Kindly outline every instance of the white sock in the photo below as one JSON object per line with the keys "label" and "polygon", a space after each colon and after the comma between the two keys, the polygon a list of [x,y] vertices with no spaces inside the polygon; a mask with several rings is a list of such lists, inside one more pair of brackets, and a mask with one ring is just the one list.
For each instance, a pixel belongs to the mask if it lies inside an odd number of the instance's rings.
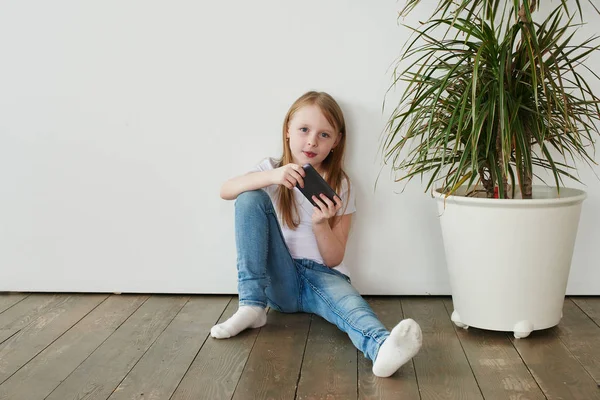
{"label": "white sock", "polygon": [[405,319],[396,325],[389,336],[380,348],[372,369],[375,376],[382,377],[388,377],[395,373],[399,368],[417,354],[422,345],[422,335],[420,327],[413,319]]}
{"label": "white sock", "polygon": [[234,315],[224,322],[216,325],[211,328],[211,335],[213,338],[222,339],[229,338],[235,336],[242,331],[248,328],[258,328],[264,326],[266,323],[266,309],[258,306],[240,306]]}

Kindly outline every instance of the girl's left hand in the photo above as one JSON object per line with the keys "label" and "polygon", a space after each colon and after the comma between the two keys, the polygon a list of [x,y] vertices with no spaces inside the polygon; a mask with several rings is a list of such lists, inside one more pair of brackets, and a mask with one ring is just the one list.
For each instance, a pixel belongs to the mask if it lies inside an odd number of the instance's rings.
{"label": "girl's left hand", "polygon": [[320,197],[314,196],[312,197],[313,201],[319,206],[313,208],[312,221],[313,225],[319,225],[327,222],[329,218],[333,217],[342,206],[342,201],[336,196],[334,197],[335,203],[330,200],[323,194],[321,194]]}

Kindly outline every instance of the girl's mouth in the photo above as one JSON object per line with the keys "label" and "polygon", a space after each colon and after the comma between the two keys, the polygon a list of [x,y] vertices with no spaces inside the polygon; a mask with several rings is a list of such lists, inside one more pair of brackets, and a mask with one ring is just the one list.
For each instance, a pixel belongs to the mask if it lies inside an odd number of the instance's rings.
{"label": "girl's mouth", "polygon": [[303,151],[303,152],[307,157],[312,158],[316,156],[317,155],[316,153]]}

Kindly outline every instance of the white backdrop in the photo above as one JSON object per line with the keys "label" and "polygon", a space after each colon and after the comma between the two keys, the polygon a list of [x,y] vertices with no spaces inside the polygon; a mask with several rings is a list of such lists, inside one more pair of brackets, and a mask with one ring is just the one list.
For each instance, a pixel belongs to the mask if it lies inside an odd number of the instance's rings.
{"label": "white backdrop", "polygon": [[[344,0],[318,1],[197,1],[185,0],[23,1],[9,0],[0,5],[0,291],[56,291],[236,293],[233,203],[219,199],[219,187],[225,179],[244,172],[266,156],[279,156],[282,118],[293,100],[309,89],[328,91],[340,102],[349,124],[347,167],[356,191],[358,208],[346,257],[355,285],[364,294],[450,294],[435,203],[416,180],[400,195],[403,185],[393,184],[385,168],[375,191],[374,185],[382,164],[376,150],[389,110],[382,112],[382,102],[391,78],[389,68],[408,34],[395,20],[403,2]],[[599,248],[596,237],[600,216],[600,183],[590,169],[581,170],[589,195],[584,207],[568,291],[572,294],[600,294]],[[426,17],[426,11],[412,15],[409,24]]]}

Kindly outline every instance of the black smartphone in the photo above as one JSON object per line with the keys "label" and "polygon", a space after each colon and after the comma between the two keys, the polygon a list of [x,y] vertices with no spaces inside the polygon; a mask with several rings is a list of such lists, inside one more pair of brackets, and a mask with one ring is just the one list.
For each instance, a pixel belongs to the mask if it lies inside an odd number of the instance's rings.
{"label": "black smartphone", "polygon": [[314,168],[311,164],[305,164],[303,168],[305,172],[304,183],[304,188],[301,188],[298,184],[297,186],[304,196],[310,201],[313,206],[318,206],[312,199],[313,195],[320,199],[320,194],[324,194],[335,204],[334,196],[339,197],[336,193],[323,178]]}

